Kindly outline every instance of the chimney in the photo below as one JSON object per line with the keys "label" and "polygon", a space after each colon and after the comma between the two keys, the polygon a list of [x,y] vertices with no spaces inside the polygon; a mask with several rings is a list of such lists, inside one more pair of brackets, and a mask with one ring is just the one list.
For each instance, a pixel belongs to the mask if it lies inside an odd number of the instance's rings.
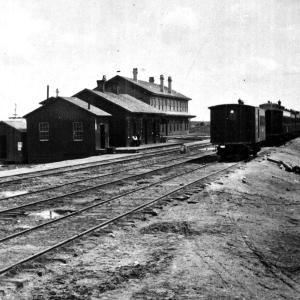
{"label": "chimney", "polygon": [[57,87],[56,92],[56,97],[60,96],[59,95],[59,89]]}
{"label": "chimney", "polygon": [[104,93],[105,91],[105,87],[106,77],[104,74],[102,80],[97,80],[97,90]]}
{"label": "chimney", "polygon": [[137,78],[138,73],[138,69],[137,68],[133,68],[133,79],[136,83],[138,81]]}
{"label": "chimney", "polygon": [[154,77],[149,77],[149,81],[150,83],[154,83],[155,82]]}
{"label": "chimney", "polygon": [[164,92],[164,76],[162,75],[160,75],[160,92]]}
{"label": "chimney", "polygon": [[168,78],[168,93],[172,93],[172,78],[170,75]]}
{"label": "chimney", "polygon": [[49,97],[49,85],[47,85],[47,100]]}
{"label": "chimney", "polygon": [[281,101],[279,99],[278,104],[280,107],[281,105]]}

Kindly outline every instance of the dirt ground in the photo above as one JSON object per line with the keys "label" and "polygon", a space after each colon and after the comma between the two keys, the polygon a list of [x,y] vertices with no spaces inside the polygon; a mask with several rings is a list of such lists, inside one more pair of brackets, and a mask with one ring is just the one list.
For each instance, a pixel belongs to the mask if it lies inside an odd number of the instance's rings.
{"label": "dirt ground", "polygon": [[281,147],[264,150],[265,153],[214,181],[191,191],[187,197],[168,202],[154,209],[151,214],[140,214],[119,226],[115,225],[104,233],[99,232],[66,248],[64,252],[60,251],[51,256],[56,258],[56,262],[44,265],[39,263],[33,271],[22,272],[14,277],[14,283],[6,282],[9,288],[0,289],[0,298],[7,299],[158,299],[300,299],[300,213],[300,174],[289,172],[281,165],[268,161],[267,157],[300,166],[300,138]]}

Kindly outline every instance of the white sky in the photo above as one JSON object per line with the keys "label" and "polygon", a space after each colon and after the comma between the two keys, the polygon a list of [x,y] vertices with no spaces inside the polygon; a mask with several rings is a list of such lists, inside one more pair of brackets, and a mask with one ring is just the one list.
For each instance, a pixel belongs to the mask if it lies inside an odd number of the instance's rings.
{"label": "white sky", "polygon": [[139,70],[138,78],[146,81],[152,75],[159,83],[159,75],[172,76],[174,89],[192,98],[189,107],[191,113],[197,115],[197,120],[209,120],[208,106],[236,101],[240,98],[250,105],[257,105],[268,100],[274,101],[281,100],[286,107],[300,110],[299,92],[300,88],[300,0],[292,0],[139,0],[0,0],[0,119],[6,119],[14,113],[14,103],[17,103],[17,112],[20,117],[38,107],[38,103],[46,98],[46,85],[50,84],[50,95],[55,95],[55,89],[59,88],[61,96],[70,96],[84,88],[95,88],[97,78],[101,79],[104,74],[109,78],[117,74],[116,70],[121,70],[121,75],[132,77],[132,68],[136,66]]}

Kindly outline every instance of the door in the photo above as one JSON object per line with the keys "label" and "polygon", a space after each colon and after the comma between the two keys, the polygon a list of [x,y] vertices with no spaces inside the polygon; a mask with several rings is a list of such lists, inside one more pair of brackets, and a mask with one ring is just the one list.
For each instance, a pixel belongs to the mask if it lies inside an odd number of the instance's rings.
{"label": "door", "polygon": [[7,157],[7,137],[5,135],[1,135],[0,138],[0,159],[6,159]]}
{"label": "door", "polygon": [[144,142],[146,144],[148,144],[148,132],[147,123],[147,119],[142,120],[145,122],[143,122],[143,126]]}
{"label": "door", "polygon": [[102,148],[102,149],[106,147],[105,141],[106,141],[105,125],[104,124],[100,124],[100,148]]}

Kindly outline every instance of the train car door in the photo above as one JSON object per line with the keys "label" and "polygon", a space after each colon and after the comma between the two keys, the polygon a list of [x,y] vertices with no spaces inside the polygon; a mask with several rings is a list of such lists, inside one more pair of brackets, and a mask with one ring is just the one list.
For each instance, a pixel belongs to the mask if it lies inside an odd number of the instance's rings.
{"label": "train car door", "polygon": [[232,106],[228,106],[227,109],[227,113],[226,111],[227,116],[225,126],[226,126],[225,135],[225,141],[228,143],[240,142],[239,135],[240,137],[240,107]]}

